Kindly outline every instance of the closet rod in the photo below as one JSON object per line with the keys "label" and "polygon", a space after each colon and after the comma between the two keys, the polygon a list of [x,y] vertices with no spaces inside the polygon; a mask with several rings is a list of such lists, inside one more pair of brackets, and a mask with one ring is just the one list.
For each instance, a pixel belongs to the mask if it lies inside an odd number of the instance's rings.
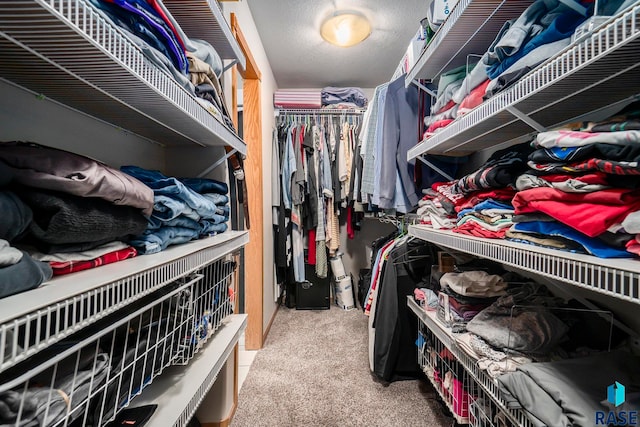
{"label": "closet rod", "polygon": [[293,114],[304,114],[313,115],[317,114],[340,115],[356,115],[363,114],[367,109],[360,109],[350,108],[348,109],[275,109],[276,116],[282,115]]}

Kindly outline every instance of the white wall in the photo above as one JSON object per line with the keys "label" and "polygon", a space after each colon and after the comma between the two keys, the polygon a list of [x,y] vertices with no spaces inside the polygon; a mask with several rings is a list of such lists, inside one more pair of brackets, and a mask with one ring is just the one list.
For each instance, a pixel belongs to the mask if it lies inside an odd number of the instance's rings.
{"label": "white wall", "polygon": [[10,141],[14,140],[34,142],[44,145],[66,150],[90,157],[117,168],[126,164],[133,164],[146,168],[164,170],[164,153],[161,146],[109,124],[98,120],[47,99],[40,99],[33,93],[0,79],[0,141]]}
{"label": "white wall", "polygon": [[[263,192],[264,236],[263,261],[264,273],[263,330],[267,328],[274,314],[277,307],[274,296],[274,267],[273,234],[271,214],[271,177],[272,133],[274,121],[273,93],[277,88],[275,79],[247,2],[243,1],[236,2],[223,2],[225,15],[230,23],[230,13],[235,13],[241,29],[262,76],[261,85],[262,118],[263,132],[262,143],[263,163],[262,172]],[[248,276],[245,280],[252,280]]]}

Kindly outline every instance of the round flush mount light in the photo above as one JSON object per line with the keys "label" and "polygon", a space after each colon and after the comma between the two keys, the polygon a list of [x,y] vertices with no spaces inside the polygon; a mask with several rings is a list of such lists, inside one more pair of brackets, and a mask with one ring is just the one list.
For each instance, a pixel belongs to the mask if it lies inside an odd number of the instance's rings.
{"label": "round flush mount light", "polygon": [[323,22],[320,32],[323,39],[334,45],[342,47],[351,47],[365,40],[371,34],[371,25],[364,15],[351,11],[345,11],[343,12],[336,12],[329,17]]}

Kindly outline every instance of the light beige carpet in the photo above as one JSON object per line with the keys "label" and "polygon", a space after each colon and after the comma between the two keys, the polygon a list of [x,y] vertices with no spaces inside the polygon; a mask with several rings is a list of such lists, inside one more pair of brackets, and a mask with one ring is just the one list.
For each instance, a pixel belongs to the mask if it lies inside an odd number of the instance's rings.
{"label": "light beige carpet", "polygon": [[231,427],[258,426],[430,426],[438,427],[452,424],[451,419],[444,416],[435,393],[429,384],[419,380],[394,382],[387,387],[373,380],[368,364],[367,317],[359,310],[345,311],[333,306],[330,310],[298,311],[281,307],[273,324],[264,348],[258,352],[240,392],[238,407]]}

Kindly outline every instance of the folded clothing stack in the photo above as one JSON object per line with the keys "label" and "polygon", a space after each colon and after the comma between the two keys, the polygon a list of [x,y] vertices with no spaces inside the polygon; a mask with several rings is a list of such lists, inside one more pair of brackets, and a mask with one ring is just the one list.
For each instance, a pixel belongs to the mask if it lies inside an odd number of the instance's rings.
{"label": "folded clothing stack", "polygon": [[487,273],[481,270],[473,270],[460,272],[449,272],[442,275],[439,281],[441,287],[439,300],[443,306],[439,310],[439,316],[453,326],[462,328],[480,312],[492,304],[497,297],[505,294],[508,283],[504,281],[500,275]]}
{"label": "folded clothing stack", "polygon": [[222,60],[218,53],[207,41],[188,37],[166,6],[160,0],[88,0],[105,20],[127,36],[144,54],[149,61],[172,77],[215,117],[233,131],[233,124],[226,108],[226,104],[220,82],[223,70]]}
{"label": "folded clothing stack", "polygon": [[361,89],[353,87],[326,87],[322,89],[321,94],[322,106],[331,106],[335,108],[341,106],[341,107],[364,108],[367,106],[368,100]]}
{"label": "folded clothing stack", "polygon": [[[6,296],[36,287],[52,277],[52,266],[47,262],[36,261],[26,252],[35,252],[34,247],[40,252],[65,254],[67,261],[75,261],[74,252],[92,250],[108,242],[124,239],[144,231],[147,221],[146,214],[151,213],[153,205],[153,194],[150,188],[134,178],[86,157],[32,143],[16,142],[0,143],[0,189],[0,204],[3,214],[0,220],[0,238],[12,243],[17,243],[26,250],[15,265],[1,267],[2,282],[0,296]],[[122,253],[114,257],[108,252],[103,254],[112,262],[123,259]],[[59,274],[79,270],[77,265],[66,270],[58,270]],[[93,262],[91,266],[104,265],[104,260]],[[130,251],[127,257],[136,256]]]}
{"label": "folded clothing stack", "polygon": [[21,241],[31,243],[43,252],[50,253],[62,252],[67,253],[92,249],[111,241],[124,239],[143,231],[147,223],[146,215],[151,213],[153,205],[153,191],[141,182],[117,170],[96,161],[80,155],[31,143],[11,142],[0,144],[0,158],[12,171],[15,194],[32,212],[32,219],[29,223],[27,235]]}
{"label": "folded clothing stack", "polygon": [[586,252],[599,257],[608,258],[630,257],[640,253],[640,228],[638,220],[640,216],[640,170],[637,165],[640,158],[640,102],[635,102],[628,105],[615,115],[600,122],[572,123],[560,129],[539,133],[533,143],[536,150],[530,154],[528,165],[531,169],[516,181],[518,192],[512,201],[515,208],[514,226],[511,231],[519,234],[509,236],[535,245],[540,238],[549,246],[558,246],[566,250]]}
{"label": "folded clothing stack", "polygon": [[[515,404],[523,407],[524,411],[534,425],[561,426],[597,426],[597,414],[601,412],[608,413],[614,411],[620,414],[624,411],[638,411],[638,391],[640,387],[640,358],[624,350],[615,351],[598,353],[590,356],[543,363],[533,363],[520,366],[515,371],[498,377],[499,385],[507,391],[516,400]],[[613,379],[627,389],[626,402],[615,407],[606,400],[608,387],[613,383]]]}
{"label": "folded clothing stack", "polygon": [[180,179],[173,177],[168,177],[157,171],[149,170],[134,166],[122,166],[122,171],[140,180],[153,189],[154,197],[154,207],[146,229],[130,241],[140,254],[150,254],[159,252],[171,245],[187,242],[202,237],[218,234],[228,230],[227,222],[229,218],[228,195],[228,184],[209,179],[199,178]]}
{"label": "folded clothing stack", "polygon": [[274,106],[280,108],[303,108],[318,109],[322,107],[321,91],[317,89],[279,89],[274,92]]}

